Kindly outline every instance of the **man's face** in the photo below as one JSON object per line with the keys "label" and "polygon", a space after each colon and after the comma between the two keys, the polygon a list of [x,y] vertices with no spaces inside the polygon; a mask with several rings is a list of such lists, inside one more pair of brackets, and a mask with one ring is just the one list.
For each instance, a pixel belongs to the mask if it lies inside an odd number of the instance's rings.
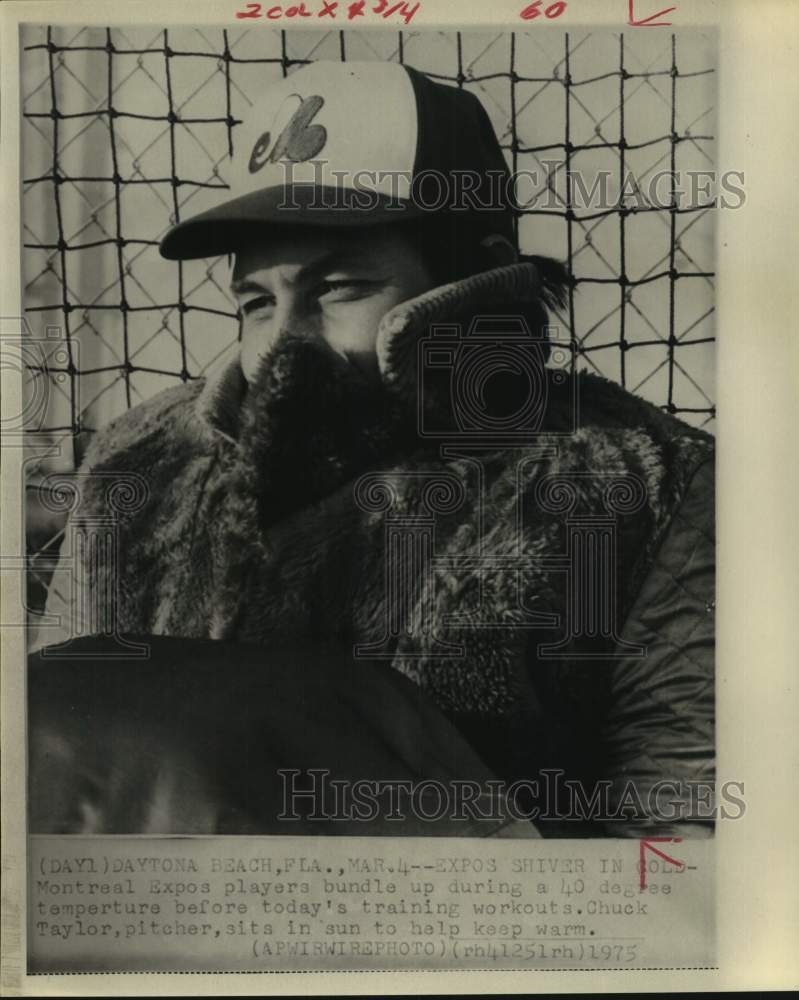
{"label": "man's face", "polygon": [[260,361],[284,331],[318,338],[366,372],[377,372],[375,345],[379,322],[392,307],[431,288],[435,284],[419,253],[396,228],[345,230],[296,227],[272,233],[260,243],[254,242],[237,253],[231,287],[243,316],[241,363],[246,379],[253,382]]}

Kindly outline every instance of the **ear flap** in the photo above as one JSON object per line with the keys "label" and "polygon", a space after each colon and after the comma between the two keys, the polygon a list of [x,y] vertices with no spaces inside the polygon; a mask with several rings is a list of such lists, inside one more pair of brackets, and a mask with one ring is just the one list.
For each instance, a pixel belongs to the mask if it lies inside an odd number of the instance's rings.
{"label": "ear flap", "polygon": [[493,268],[515,264],[520,260],[516,249],[508,238],[500,234],[495,233],[483,238],[480,242],[481,250],[487,262],[486,270]]}
{"label": "ear flap", "polygon": [[534,255],[523,255],[519,258],[521,262],[532,264],[537,270],[540,280],[540,298],[548,309],[552,310],[565,308],[568,300],[568,289],[572,283],[572,278],[567,268],[562,262],[550,257]]}

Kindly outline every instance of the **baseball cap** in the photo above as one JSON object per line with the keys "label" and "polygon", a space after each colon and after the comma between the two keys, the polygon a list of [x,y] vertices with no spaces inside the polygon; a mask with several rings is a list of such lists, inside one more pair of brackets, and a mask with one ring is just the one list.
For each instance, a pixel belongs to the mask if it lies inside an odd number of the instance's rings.
{"label": "baseball cap", "polygon": [[486,111],[474,93],[432,79],[410,67],[395,63],[317,61],[268,86],[264,95],[253,104],[235,135],[229,197],[221,204],[173,226],[160,243],[160,253],[168,259],[190,259],[236,252],[245,230],[272,225],[358,226],[418,219],[442,212],[470,216],[479,232],[498,233],[512,240],[513,211],[508,197],[510,173]]}

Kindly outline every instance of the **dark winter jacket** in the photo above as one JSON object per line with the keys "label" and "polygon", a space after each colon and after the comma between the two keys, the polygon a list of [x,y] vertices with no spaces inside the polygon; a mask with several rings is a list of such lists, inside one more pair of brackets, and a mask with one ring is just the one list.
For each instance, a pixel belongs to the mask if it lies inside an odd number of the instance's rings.
{"label": "dark winter jacket", "polygon": [[[385,662],[412,681],[449,717],[495,774],[508,780],[533,778],[555,768],[590,791],[599,780],[613,781],[610,803],[629,802],[629,781],[648,813],[653,785],[713,778],[713,442],[710,438],[601,377],[548,368],[530,404],[512,429],[502,424],[520,384],[505,372],[506,395],[487,404],[496,418],[487,429],[470,416],[469,401],[480,407],[481,380],[457,387],[450,372],[470,367],[462,346],[474,315],[504,317],[495,327],[483,320],[469,343],[491,344],[492,331],[534,314],[548,294],[532,262],[494,270],[403,304],[384,319],[377,342],[382,382],[376,386],[325,346],[288,334],[278,341],[254,384],[246,387],[237,358],[216,377],[170,388],[128,412],[95,437],[78,479],[81,493],[64,545],[112,512],[117,556],[98,563],[90,546],[78,557],[82,606],[108,607],[106,595],[116,592],[116,629],[122,633],[199,637],[274,645],[313,641],[363,662]],[[533,335],[518,348],[535,367],[548,349]],[[638,823],[605,823],[601,829],[623,834],[658,825],[651,818]],[[441,322],[464,324],[437,336],[433,356],[419,343]],[[552,822],[550,829],[576,836],[577,827]],[[101,631],[96,621],[72,628]],[[685,798],[670,785],[665,799]],[[64,611],[52,595],[49,611]]]}

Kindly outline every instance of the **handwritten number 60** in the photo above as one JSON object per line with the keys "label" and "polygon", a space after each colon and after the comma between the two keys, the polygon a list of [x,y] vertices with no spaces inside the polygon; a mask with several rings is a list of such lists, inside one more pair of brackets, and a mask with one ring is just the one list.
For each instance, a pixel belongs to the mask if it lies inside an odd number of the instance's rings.
{"label": "handwritten number 60", "polygon": [[[565,0],[558,0],[544,9],[543,13],[546,18],[550,19],[554,19],[560,16],[565,10],[567,5]],[[521,18],[525,20],[532,20],[538,18],[542,12],[540,8],[543,0],[536,0],[521,12]]]}

